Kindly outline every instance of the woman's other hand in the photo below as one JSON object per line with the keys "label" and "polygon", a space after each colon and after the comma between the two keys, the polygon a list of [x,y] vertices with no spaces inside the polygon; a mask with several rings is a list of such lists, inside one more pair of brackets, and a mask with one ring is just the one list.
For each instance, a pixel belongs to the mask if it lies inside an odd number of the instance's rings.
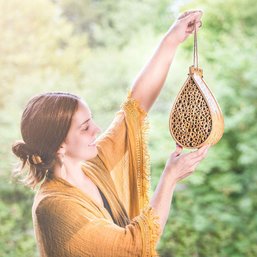
{"label": "woman's other hand", "polygon": [[171,155],[167,162],[164,170],[174,183],[176,183],[186,177],[193,173],[193,172],[202,160],[206,157],[210,145],[204,146],[195,151],[187,153],[182,153],[183,148],[177,145],[175,150]]}
{"label": "woman's other hand", "polygon": [[177,146],[175,151],[171,155],[167,162],[163,172],[157,186],[151,199],[150,205],[158,216],[161,218],[159,220],[161,227],[162,232],[167,221],[170,210],[172,198],[173,198],[173,193],[175,189],[177,182],[190,175],[196,168],[199,163],[206,157],[209,147],[210,146],[205,146],[195,151],[187,153],[182,153],[183,147]]}
{"label": "woman's other hand", "polygon": [[180,15],[170,28],[167,33],[167,37],[171,39],[175,44],[179,44],[183,42],[189,35],[193,33],[195,26],[197,31],[200,28],[202,24],[201,19],[203,13],[199,10],[193,10],[191,11],[187,11]]}

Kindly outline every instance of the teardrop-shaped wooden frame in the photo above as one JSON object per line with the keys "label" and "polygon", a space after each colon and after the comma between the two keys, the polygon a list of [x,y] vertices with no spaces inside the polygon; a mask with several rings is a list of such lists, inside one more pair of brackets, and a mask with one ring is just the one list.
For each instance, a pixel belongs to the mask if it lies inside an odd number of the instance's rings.
{"label": "teardrop-shaped wooden frame", "polygon": [[[203,79],[203,73],[202,69],[192,66],[189,69],[188,77],[176,98],[170,113],[169,124],[169,128],[171,135],[177,144],[185,148],[193,149],[195,148],[199,148],[203,146],[208,144],[213,145],[217,143],[221,138],[224,132],[224,120],[221,109],[218,104],[214,96],[211,92],[206,83]],[[193,147],[186,146],[181,142],[179,142],[175,135],[174,136],[171,122],[171,118],[174,112],[176,103],[188,82],[192,78],[198,88],[201,92],[209,109],[211,115],[212,123],[211,131],[209,135],[205,141],[198,145]]]}

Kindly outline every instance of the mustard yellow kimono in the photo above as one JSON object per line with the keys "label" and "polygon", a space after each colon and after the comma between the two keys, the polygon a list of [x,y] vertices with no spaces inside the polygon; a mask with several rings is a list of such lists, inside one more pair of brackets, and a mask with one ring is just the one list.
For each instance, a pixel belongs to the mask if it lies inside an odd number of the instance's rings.
{"label": "mustard yellow kimono", "polygon": [[34,227],[37,243],[41,257],[130,257],[141,256],[145,257],[158,256],[155,250],[160,234],[160,226],[158,222],[158,217],[154,216],[153,211],[149,206],[148,192],[149,188],[149,159],[145,139],[145,135],[147,128],[146,114],[140,107],[137,101],[129,95],[106,132],[97,141],[98,156],[92,160],[86,162],[82,165],[82,169],[85,173],[97,186],[105,196],[111,209],[112,215],[103,207],[94,202],[90,197],[64,180],[57,178],[47,178],[40,188],[35,197],[32,211]]}

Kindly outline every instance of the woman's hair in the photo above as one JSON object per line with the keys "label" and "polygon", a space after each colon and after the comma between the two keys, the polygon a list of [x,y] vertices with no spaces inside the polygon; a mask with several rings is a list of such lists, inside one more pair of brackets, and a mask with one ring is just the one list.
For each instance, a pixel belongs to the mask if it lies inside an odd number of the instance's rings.
{"label": "woman's hair", "polygon": [[24,184],[32,188],[33,188],[45,178],[46,174],[52,173],[54,166],[58,160],[57,155],[57,151],[65,139],[69,130],[72,120],[74,114],[78,108],[79,97],[68,93],[62,93],[59,92],[55,93],[48,93],[39,95],[32,98],[28,103],[23,113],[21,120],[21,134],[24,141],[18,141],[12,146],[12,150],[15,155],[20,158],[21,162],[20,166],[15,171],[16,176],[22,175],[26,165],[28,165],[28,169],[27,176],[22,180]]}

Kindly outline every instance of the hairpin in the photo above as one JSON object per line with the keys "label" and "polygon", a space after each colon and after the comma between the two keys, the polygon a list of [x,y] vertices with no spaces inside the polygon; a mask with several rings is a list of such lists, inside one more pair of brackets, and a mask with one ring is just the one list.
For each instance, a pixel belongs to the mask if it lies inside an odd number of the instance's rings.
{"label": "hairpin", "polygon": [[33,164],[38,165],[36,164],[41,164],[43,162],[40,156],[35,154],[34,153],[31,157]]}

